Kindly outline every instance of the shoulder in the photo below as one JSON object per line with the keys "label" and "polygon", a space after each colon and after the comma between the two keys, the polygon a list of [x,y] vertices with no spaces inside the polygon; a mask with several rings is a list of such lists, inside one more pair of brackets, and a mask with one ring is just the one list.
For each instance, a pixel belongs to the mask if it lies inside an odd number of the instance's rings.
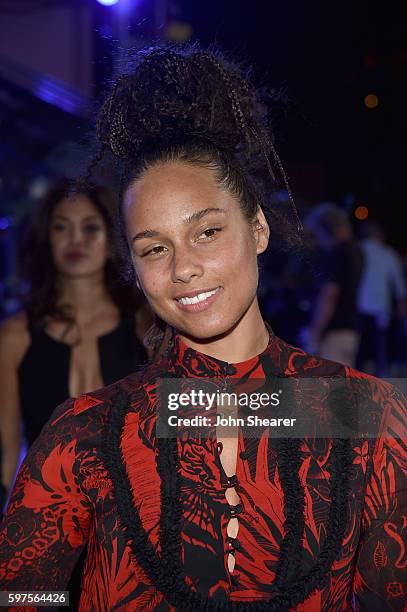
{"label": "shoulder", "polygon": [[403,398],[404,396],[402,389],[398,384],[395,384],[390,380],[378,378],[374,376],[357,370],[348,366],[344,366],[347,379],[353,383],[356,389],[360,389],[364,391],[364,395],[369,397],[372,401],[383,404],[392,397],[398,397]]}
{"label": "shoulder", "polygon": [[27,316],[23,311],[9,317],[2,322],[0,326],[0,334],[3,336],[18,335],[20,336],[26,334],[28,335]]}
{"label": "shoulder", "polygon": [[289,344],[278,338],[280,358],[280,366],[286,376],[292,376],[300,378],[326,379],[330,378],[346,382],[355,398],[361,401],[364,399],[383,406],[392,398],[399,398],[399,401],[406,401],[403,392],[399,386],[394,384],[391,380],[381,379],[363,372],[341,363],[319,357],[308,353],[301,348]]}
{"label": "shoulder", "polygon": [[379,266],[383,269],[389,268],[390,269],[397,268],[400,264],[400,257],[397,251],[391,246],[385,243],[373,243],[369,248],[376,257],[375,264]]}
{"label": "shoulder", "polygon": [[396,438],[407,438],[407,401],[401,380],[392,381],[375,377],[345,365],[340,370],[340,364],[337,364],[339,377],[335,376],[332,380],[332,401],[330,405],[334,409],[336,418],[340,413],[342,424],[346,426],[343,431],[351,436],[355,435],[368,438],[378,447],[389,444]]}
{"label": "shoulder", "polygon": [[282,376],[296,377],[301,378],[314,378],[332,376],[346,377],[346,366],[340,363],[319,357],[319,356],[311,354],[299,347],[288,343],[275,335],[275,341],[270,345],[270,355]]}
{"label": "shoulder", "polygon": [[24,355],[30,343],[30,336],[27,325],[27,318],[24,312],[22,312],[10,317],[1,323],[0,328],[0,355],[7,357],[8,360],[14,362],[19,362]]}
{"label": "shoulder", "polygon": [[399,386],[395,384],[390,380],[378,378],[347,365],[307,354],[305,361],[310,371],[312,370],[314,376],[330,376],[345,380],[349,388],[353,390],[354,399],[379,405],[384,409],[387,405],[388,400],[393,397],[397,397],[405,400],[403,392]]}
{"label": "shoulder", "polygon": [[381,436],[386,436],[407,437],[407,401],[405,393],[405,385],[403,379],[388,380],[369,375],[351,368],[347,368],[347,375],[353,386],[355,396],[358,401],[359,409],[361,415],[369,412],[375,420],[376,428],[375,433]]}
{"label": "shoulder", "polygon": [[335,418],[335,422],[338,426],[337,435],[350,438],[367,437],[380,449],[387,446],[398,447],[397,439],[407,439],[407,403],[405,391],[400,379],[393,381],[375,377],[345,365],[309,354],[299,348],[282,343],[286,356],[284,360],[285,376],[296,378],[296,385],[301,393],[301,404],[314,414],[330,412]]}
{"label": "shoulder", "polygon": [[398,252],[393,247],[386,243],[384,243],[380,245],[381,247],[381,251],[386,254],[389,258],[398,260],[399,259]]}
{"label": "shoulder", "polygon": [[393,270],[397,271],[402,270],[402,266],[400,257],[397,251],[390,246],[389,245],[385,245],[388,263],[389,267]]}

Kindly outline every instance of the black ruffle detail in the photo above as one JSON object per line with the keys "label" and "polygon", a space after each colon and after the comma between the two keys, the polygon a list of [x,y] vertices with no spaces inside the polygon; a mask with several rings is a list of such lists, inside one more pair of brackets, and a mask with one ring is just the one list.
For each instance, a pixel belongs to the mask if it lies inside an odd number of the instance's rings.
{"label": "black ruffle detail", "polygon": [[284,527],[285,535],[280,546],[280,551],[275,580],[275,585],[278,590],[283,591],[288,588],[290,575],[298,576],[301,565],[302,547],[302,540],[305,528],[304,515],[305,504],[304,493],[299,477],[299,472],[301,464],[301,455],[299,451],[299,439],[281,439],[276,441],[277,461],[281,485],[284,492],[284,508],[285,518]]}
{"label": "black ruffle detail", "polygon": [[181,559],[181,527],[182,509],[180,501],[180,467],[178,454],[177,439],[157,439],[157,468],[161,481],[161,511],[159,541],[162,554],[158,556],[143,527],[133,499],[130,483],[121,451],[121,439],[125,418],[130,402],[127,395],[122,393],[113,400],[102,455],[112,480],[114,496],[121,524],[132,552],[132,556],[141,566],[154,585],[177,610],[220,612],[235,610],[239,612],[288,611],[308,598],[315,590],[323,585],[332,564],[339,553],[346,525],[346,514],[349,489],[349,473],[352,463],[350,440],[334,439],[330,458],[331,480],[331,503],[326,540],[316,564],[304,575],[300,575],[304,527],[304,492],[299,479],[299,468],[301,461],[300,440],[288,439],[278,441],[278,463],[285,504],[285,535],[281,545],[275,581],[276,589],[269,600],[244,603],[218,600],[195,593],[186,583],[186,578]]}

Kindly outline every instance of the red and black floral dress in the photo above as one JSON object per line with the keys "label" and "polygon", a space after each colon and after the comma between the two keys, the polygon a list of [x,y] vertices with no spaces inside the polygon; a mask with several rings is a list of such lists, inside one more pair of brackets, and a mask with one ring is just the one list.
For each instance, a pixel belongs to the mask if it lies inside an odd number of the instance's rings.
{"label": "red and black floral dress", "polygon": [[[284,610],[309,611],[356,610],[377,611],[406,610],[407,505],[406,403],[401,393],[391,385],[329,361],[317,359],[285,343],[271,332],[269,345],[263,353],[244,362],[230,365],[189,348],[175,335],[165,356],[145,369],[110,386],[59,406],[31,449],[20,470],[0,534],[0,590],[63,590],[86,542],[88,551],[83,577],[80,611],[129,610]],[[159,379],[172,378],[232,381],[314,378],[338,379],[355,384],[343,401],[380,416],[377,438],[272,438],[267,427],[257,436],[248,436],[239,428],[236,474],[226,477],[215,435],[158,437],[156,428]],[[329,411],[329,388],[322,394],[303,398],[302,410]],[[233,486],[240,503],[230,506],[224,493]],[[237,537],[227,536],[230,519],[238,519]],[[232,553],[235,562],[232,572],[228,560]]]}

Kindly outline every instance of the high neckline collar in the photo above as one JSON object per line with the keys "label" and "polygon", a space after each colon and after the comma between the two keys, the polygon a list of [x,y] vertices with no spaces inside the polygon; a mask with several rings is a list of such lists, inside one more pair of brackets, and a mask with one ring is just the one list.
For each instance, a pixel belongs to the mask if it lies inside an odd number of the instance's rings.
{"label": "high neckline collar", "polygon": [[259,364],[262,358],[274,352],[278,339],[269,325],[265,322],[269,335],[269,340],[265,349],[260,353],[246,360],[238,362],[228,362],[212,356],[188,346],[174,329],[167,357],[170,369],[174,367],[177,372],[180,365],[184,371],[184,374],[189,374],[192,376],[215,377],[228,375],[231,376],[235,375],[241,376],[251,370],[255,369],[257,364]]}

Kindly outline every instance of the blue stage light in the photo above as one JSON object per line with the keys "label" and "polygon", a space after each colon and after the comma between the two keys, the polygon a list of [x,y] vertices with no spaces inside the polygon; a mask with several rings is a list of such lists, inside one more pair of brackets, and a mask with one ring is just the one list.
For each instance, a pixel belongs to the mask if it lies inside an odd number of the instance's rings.
{"label": "blue stage light", "polygon": [[118,3],[119,0],[97,0],[99,3],[105,6],[112,6]]}

